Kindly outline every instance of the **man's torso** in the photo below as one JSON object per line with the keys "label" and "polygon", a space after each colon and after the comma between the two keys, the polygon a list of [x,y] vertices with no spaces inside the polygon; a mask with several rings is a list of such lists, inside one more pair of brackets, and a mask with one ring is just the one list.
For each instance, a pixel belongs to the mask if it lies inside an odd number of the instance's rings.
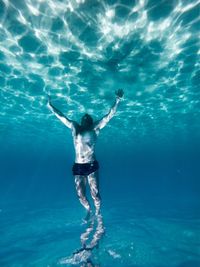
{"label": "man's torso", "polygon": [[94,129],[90,130],[80,132],[77,132],[76,129],[73,133],[73,139],[75,151],[75,162],[78,163],[86,163],[93,162],[95,159],[95,147],[97,136],[97,134]]}

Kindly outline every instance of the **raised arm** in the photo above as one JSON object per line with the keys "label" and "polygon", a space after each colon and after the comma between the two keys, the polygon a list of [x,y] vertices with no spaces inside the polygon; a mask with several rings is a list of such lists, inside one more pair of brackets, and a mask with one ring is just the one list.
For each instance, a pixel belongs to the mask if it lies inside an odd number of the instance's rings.
{"label": "raised arm", "polygon": [[69,128],[72,129],[74,125],[74,121],[71,120],[66,117],[63,113],[53,106],[50,100],[50,98],[48,95],[48,101],[47,106],[55,115],[55,116]]}
{"label": "raised arm", "polygon": [[115,93],[116,95],[116,99],[113,105],[108,113],[109,114],[107,114],[101,119],[95,122],[95,126],[94,128],[95,130],[99,130],[106,126],[106,125],[111,119],[115,114],[117,110],[118,105],[122,98],[124,93],[122,89],[120,89]]}

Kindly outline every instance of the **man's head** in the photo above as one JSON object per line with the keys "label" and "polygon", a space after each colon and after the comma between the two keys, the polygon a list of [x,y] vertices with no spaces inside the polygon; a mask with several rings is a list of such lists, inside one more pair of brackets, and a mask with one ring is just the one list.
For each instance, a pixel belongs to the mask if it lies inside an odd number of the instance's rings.
{"label": "man's head", "polygon": [[81,127],[85,129],[87,129],[91,128],[93,124],[93,120],[91,116],[90,115],[86,113],[86,114],[82,116],[81,121]]}

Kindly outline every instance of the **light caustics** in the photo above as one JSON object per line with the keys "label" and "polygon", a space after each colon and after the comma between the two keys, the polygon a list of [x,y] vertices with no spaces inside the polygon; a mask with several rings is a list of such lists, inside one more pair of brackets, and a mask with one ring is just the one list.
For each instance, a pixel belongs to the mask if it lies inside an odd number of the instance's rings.
{"label": "light caustics", "polygon": [[[183,132],[187,125],[187,114],[193,114],[194,127],[198,127],[199,108],[199,93],[198,86],[200,77],[199,62],[199,17],[200,1],[150,1],[144,0],[120,2],[98,1],[76,0],[66,1],[52,0],[46,1],[38,0],[16,1],[0,0],[0,61],[1,111],[1,118],[0,123],[4,131],[11,131],[11,127],[21,127],[25,122],[24,136],[37,134],[39,121],[51,120],[51,126],[61,136],[63,132],[45,106],[47,93],[51,95],[53,100],[70,118],[79,119],[81,113],[86,111],[95,116],[105,114],[112,103],[113,94],[115,89],[124,87],[126,97],[121,111],[110,128],[111,136],[119,124],[123,120],[123,127],[120,134],[128,138],[126,128],[133,125],[130,130],[137,135],[143,136],[154,132],[158,126],[160,136],[167,136],[166,132],[174,121],[181,121],[174,127]],[[48,126],[43,125],[43,131],[47,130]],[[162,124],[164,118],[167,128]]]}

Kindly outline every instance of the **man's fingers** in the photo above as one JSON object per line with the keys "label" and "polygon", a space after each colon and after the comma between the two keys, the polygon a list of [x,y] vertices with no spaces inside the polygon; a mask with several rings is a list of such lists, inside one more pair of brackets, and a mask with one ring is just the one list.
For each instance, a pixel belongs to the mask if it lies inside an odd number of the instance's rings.
{"label": "man's fingers", "polygon": [[123,94],[123,89],[119,89],[117,93],[118,96],[122,97],[124,93]]}
{"label": "man's fingers", "polygon": [[116,96],[120,98],[122,98],[124,94],[124,93],[123,89],[119,89],[115,91]]}

